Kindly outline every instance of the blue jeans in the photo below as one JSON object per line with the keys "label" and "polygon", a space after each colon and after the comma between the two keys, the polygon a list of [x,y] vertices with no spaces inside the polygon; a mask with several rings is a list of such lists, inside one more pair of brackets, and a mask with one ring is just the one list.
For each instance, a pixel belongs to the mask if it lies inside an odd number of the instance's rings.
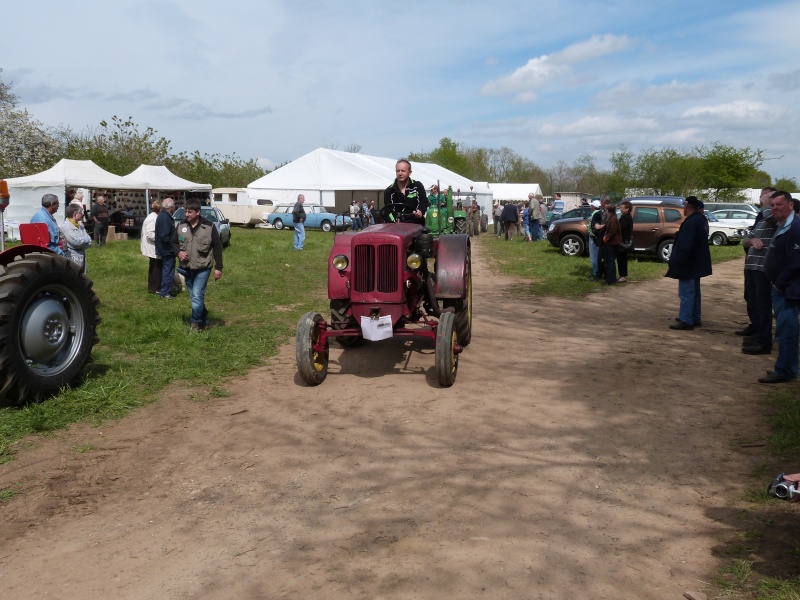
{"label": "blue jeans", "polygon": [[207,285],[211,273],[211,269],[199,270],[193,270],[187,269],[185,277],[186,285],[191,304],[192,312],[190,322],[198,324],[205,327],[209,324],[208,313],[204,303],[204,299]]}
{"label": "blue jeans", "polygon": [[544,237],[542,228],[538,220],[532,220],[530,226],[531,236],[532,240],[540,240]]}
{"label": "blue jeans", "polygon": [[784,294],[778,292],[773,289],[771,295],[776,318],[776,325],[775,338],[778,345],[778,355],[775,365],[775,373],[779,376],[785,378],[796,378],[798,374],[798,365],[800,358],[798,347],[800,328],[798,321],[800,302],[786,298]]}
{"label": "blue jeans", "polygon": [[175,269],[175,256],[167,256],[162,258],[162,266],[161,285],[160,294],[162,297],[170,295],[173,285]]}
{"label": "blue jeans", "polygon": [[590,236],[589,239],[589,251],[590,259],[592,270],[592,275],[595,277],[599,277],[598,267],[599,259],[599,249],[595,241],[594,237]]}
{"label": "blue jeans", "polygon": [[304,246],[305,236],[305,232],[304,223],[294,223],[294,250],[302,250]]}
{"label": "blue jeans", "polygon": [[772,287],[765,272],[745,269],[744,274],[746,299],[748,316],[755,331],[754,335],[756,342],[760,345],[771,349],[773,345],[772,332]]}
{"label": "blue jeans", "polygon": [[693,325],[701,323],[701,301],[700,278],[693,279],[681,279],[678,283],[678,293],[680,301],[679,318],[685,324]]}

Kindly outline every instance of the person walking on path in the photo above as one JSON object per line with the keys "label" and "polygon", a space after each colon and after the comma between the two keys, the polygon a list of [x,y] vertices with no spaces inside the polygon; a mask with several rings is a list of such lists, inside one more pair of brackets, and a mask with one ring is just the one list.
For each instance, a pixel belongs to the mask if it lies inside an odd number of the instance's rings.
{"label": "person walking on path", "polygon": [[191,302],[190,330],[197,331],[206,329],[209,325],[209,314],[204,302],[207,284],[213,270],[214,279],[218,280],[222,277],[223,261],[222,242],[215,225],[200,215],[200,202],[194,198],[186,202],[185,209],[186,219],[175,228],[173,239],[173,251],[180,261],[181,268],[185,273],[186,288]]}
{"label": "person walking on path", "polygon": [[704,204],[694,196],[690,196],[685,199],[684,210],[685,219],[675,237],[665,276],[678,280],[678,294],[680,301],[679,317],[676,318],[676,322],[670,325],[670,329],[681,330],[691,330],[702,325],[700,279],[712,274],[711,258],[708,243],[708,223],[702,212]]}
{"label": "person walking on path", "polygon": [[306,219],[306,214],[303,206],[305,198],[303,194],[300,194],[294,207],[292,213],[294,232],[294,250],[304,250],[305,234],[304,223]]}
{"label": "person walking on path", "polygon": [[513,231],[518,221],[519,217],[517,206],[511,202],[506,202],[501,213],[501,220],[505,234],[505,239],[509,241],[513,241]]}

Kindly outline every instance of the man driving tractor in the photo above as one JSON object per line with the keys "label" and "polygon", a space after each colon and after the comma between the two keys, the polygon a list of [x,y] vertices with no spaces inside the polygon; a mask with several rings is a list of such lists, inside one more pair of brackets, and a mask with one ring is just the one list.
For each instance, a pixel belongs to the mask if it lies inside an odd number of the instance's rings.
{"label": "man driving tractor", "polygon": [[384,193],[384,205],[394,204],[403,205],[407,208],[400,216],[400,221],[425,225],[425,217],[429,204],[426,192],[423,184],[410,178],[411,172],[411,163],[405,159],[399,159],[396,164],[396,178],[392,185],[387,188]]}

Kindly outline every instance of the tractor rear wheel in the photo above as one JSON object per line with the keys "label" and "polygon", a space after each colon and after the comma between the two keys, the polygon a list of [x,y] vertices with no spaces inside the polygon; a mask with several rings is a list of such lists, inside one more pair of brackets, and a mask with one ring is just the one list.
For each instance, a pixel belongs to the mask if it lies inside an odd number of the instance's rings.
{"label": "tractor rear wheel", "polygon": [[451,387],[455,381],[458,367],[458,355],[455,351],[456,339],[456,333],[454,327],[454,315],[451,313],[442,313],[439,319],[436,335],[435,356],[435,363],[439,384],[444,387]]}
{"label": "tractor rear wheel", "polygon": [[[352,317],[348,317],[348,312],[351,303],[347,300],[330,300],[331,318],[331,328],[335,330],[349,329],[357,327],[357,323]],[[347,348],[360,345],[364,343],[364,338],[360,336],[339,336],[335,338],[342,347]]]}
{"label": "tractor rear wheel", "polygon": [[91,359],[92,348],[98,342],[97,327],[101,321],[97,313],[98,298],[92,290],[92,281],[83,274],[76,263],[54,254],[36,252],[24,256],[0,268],[0,396],[8,402],[22,404],[39,400],[80,379],[85,366]]}
{"label": "tractor rear wheel", "polygon": [[303,315],[298,324],[296,336],[296,360],[298,371],[302,379],[309,385],[318,385],[324,381],[327,375],[328,365],[328,344],[326,343],[324,351],[315,350],[314,345],[318,342],[320,335],[320,323],[323,319],[321,315],[312,311]]}

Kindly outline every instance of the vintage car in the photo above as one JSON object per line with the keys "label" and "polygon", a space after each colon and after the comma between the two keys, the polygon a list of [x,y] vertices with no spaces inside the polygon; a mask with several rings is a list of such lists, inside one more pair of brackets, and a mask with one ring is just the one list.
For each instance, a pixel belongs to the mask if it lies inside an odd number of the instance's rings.
{"label": "vintage car", "polygon": [[[327,232],[331,231],[334,227],[338,230],[349,229],[352,222],[349,216],[338,214],[331,212],[325,207],[307,203],[303,205],[306,213],[305,228],[317,228]],[[295,205],[294,203],[291,204],[279,204],[271,214],[267,215],[267,222],[276,229],[293,228],[293,222],[292,211]]]}

